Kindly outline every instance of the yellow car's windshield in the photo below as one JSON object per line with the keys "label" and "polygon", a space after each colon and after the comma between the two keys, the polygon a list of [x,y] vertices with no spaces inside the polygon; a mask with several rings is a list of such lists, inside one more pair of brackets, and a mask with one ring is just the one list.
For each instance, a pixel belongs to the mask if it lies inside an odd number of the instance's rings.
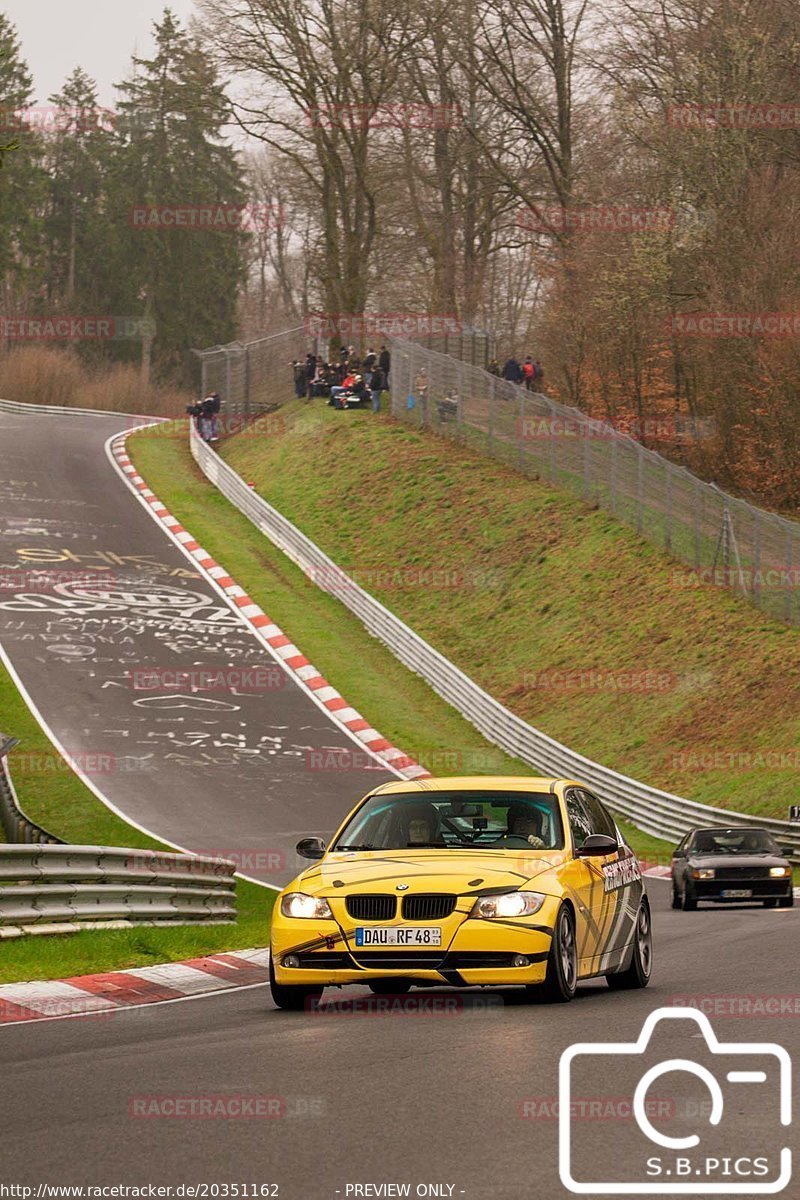
{"label": "yellow car's windshield", "polygon": [[552,850],[564,848],[564,837],[558,801],[554,794],[522,791],[459,791],[449,792],[376,794],[368,798],[352,817],[332,847],[333,851],[356,850],[403,850],[417,848]]}

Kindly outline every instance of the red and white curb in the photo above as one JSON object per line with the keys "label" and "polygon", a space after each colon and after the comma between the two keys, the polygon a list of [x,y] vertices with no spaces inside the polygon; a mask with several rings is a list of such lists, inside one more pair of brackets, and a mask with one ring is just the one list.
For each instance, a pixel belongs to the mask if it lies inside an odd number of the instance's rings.
{"label": "red and white curb", "polygon": [[654,878],[671,878],[671,867],[667,865],[655,864],[642,859],[640,863],[643,876]]}
{"label": "red and white curb", "polygon": [[276,623],[271,620],[220,564],[213,559],[169,511],[140,476],[127,453],[124,441],[135,430],[128,430],[111,440],[111,454],[129,483],[184,551],[233,604],[274,656],[292,675],[297,683],[326,709],[331,719],[397,775],[409,779],[430,777],[430,772],[379,734],[358,711],[351,706],[304,655]]}
{"label": "red and white curb", "polygon": [[105,1017],[119,1010],[137,1006],[185,999],[240,987],[250,987],[268,982],[269,949],[252,949],[219,954],[175,963],[56,980],[0,985],[0,1025],[46,1020],[82,1015]]}

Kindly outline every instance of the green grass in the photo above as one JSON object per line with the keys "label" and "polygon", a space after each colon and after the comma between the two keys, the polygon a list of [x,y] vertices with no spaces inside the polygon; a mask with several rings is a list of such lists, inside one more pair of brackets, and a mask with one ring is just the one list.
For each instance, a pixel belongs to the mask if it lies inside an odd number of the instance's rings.
{"label": "green grass", "polygon": [[[0,983],[57,978],[148,965],[228,950],[256,947],[267,944],[270,914],[276,892],[242,880],[237,880],[237,921],[235,925],[86,931],[64,936],[39,935],[0,942]],[[28,709],[4,667],[0,663],[0,708],[3,732],[20,739],[20,747],[8,757],[17,795],[28,816],[51,832],[72,844],[106,845],[161,850],[169,848],[135,829],[104,806],[68,767],[55,750]],[[45,772],[34,764],[37,756],[55,768]]]}
{"label": "green grass", "polygon": [[127,969],[267,945],[269,936],[269,919],[277,892],[238,879],[237,884],[237,924],[206,927],[182,926],[172,929],[138,927],[116,930],[87,930],[67,935],[37,935],[0,942],[0,983],[67,978],[84,974]]}
{"label": "green grass", "polygon": [[[331,683],[390,740],[422,761],[434,774],[531,775],[534,770],[491,745],[418,677],[410,672],[337,601],[317,587],[223,498],[207,481],[188,454],[182,440],[145,432],[128,441],[128,450],[147,483],[212,556],[220,561],[261,607],[291,636]],[[671,854],[671,846],[624,823],[620,825],[637,852],[654,861]]]}
{"label": "green grass", "polygon": [[[797,762],[800,757],[800,634],[719,589],[677,587],[685,570],[612,518],[569,495],[466,448],[371,413],[343,413],[301,402],[284,406],[284,420],[263,437],[239,435],[223,443],[220,451],[236,470],[391,609],[508,707],[550,735],[626,774],[715,806],[783,818],[797,795]],[[148,482],[357,706],[387,735],[409,751],[475,746],[475,734],[446,707],[432,719],[428,689],[397,664],[334,599],[321,593],[202,480],[180,440],[139,434],[129,443]],[[664,688],[633,692],[605,686],[568,692],[541,685],[541,672],[590,669],[612,672],[651,671]],[[419,586],[432,569],[463,585]]]}

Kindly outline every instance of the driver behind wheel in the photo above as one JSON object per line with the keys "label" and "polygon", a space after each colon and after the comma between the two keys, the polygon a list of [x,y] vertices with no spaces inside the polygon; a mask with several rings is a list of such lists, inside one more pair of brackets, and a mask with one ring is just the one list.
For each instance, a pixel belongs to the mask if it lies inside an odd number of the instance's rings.
{"label": "driver behind wheel", "polygon": [[508,810],[508,829],[502,840],[510,839],[516,842],[522,840],[535,849],[546,849],[546,844],[542,835],[544,831],[544,823],[543,814],[537,810],[527,806],[513,805]]}
{"label": "driver behind wheel", "polygon": [[418,845],[445,844],[439,833],[439,825],[437,812],[431,804],[420,804],[414,806],[406,813],[407,827],[407,844],[411,846]]}

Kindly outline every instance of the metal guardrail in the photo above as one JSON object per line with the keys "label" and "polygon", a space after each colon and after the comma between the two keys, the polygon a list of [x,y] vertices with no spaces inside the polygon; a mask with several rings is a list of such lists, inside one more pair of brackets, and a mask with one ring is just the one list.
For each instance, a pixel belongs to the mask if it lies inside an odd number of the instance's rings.
{"label": "metal guardrail", "polygon": [[0,822],[5,838],[9,843],[24,844],[63,844],[60,839],[30,819],[20,805],[6,761],[6,756],[18,743],[17,739],[9,738],[0,733]]}
{"label": "metal guardrail", "polygon": [[302,325],[248,342],[236,342],[193,351],[201,363],[201,397],[219,391],[223,404],[222,414],[253,415],[273,409],[287,400],[293,393],[292,360],[305,361],[308,350],[316,348],[316,340]]}
{"label": "metal guardrail", "polygon": [[0,848],[0,939],[39,933],[64,932],[87,927],[129,927],[135,925],[229,924],[236,921],[234,862],[176,853],[88,846],[39,845],[35,847],[3,844]]}
{"label": "metal guardrail", "polygon": [[80,416],[103,416],[126,417],[144,421],[163,421],[169,419],[145,414],[138,414],[123,412],[118,410],[88,409],[71,406],[56,406],[0,399],[0,411],[21,415],[42,414]]}
{"label": "metal guardrail", "polygon": [[617,813],[644,831],[669,840],[678,840],[687,830],[698,824],[758,825],[768,829],[800,860],[800,825],[715,808],[649,786],[584,757],[525,722],[479,687],[476,683],[355,582],[293,524],[256,493],[211,447],[201,440],[192,425],[190,432],[191,453],[208,479],[316,584],[336,597],[361,620],[368,631],[386,645],[403,664],[423,678],[444,699],[476,727],[491,742],[543,773],[583,780]]}

